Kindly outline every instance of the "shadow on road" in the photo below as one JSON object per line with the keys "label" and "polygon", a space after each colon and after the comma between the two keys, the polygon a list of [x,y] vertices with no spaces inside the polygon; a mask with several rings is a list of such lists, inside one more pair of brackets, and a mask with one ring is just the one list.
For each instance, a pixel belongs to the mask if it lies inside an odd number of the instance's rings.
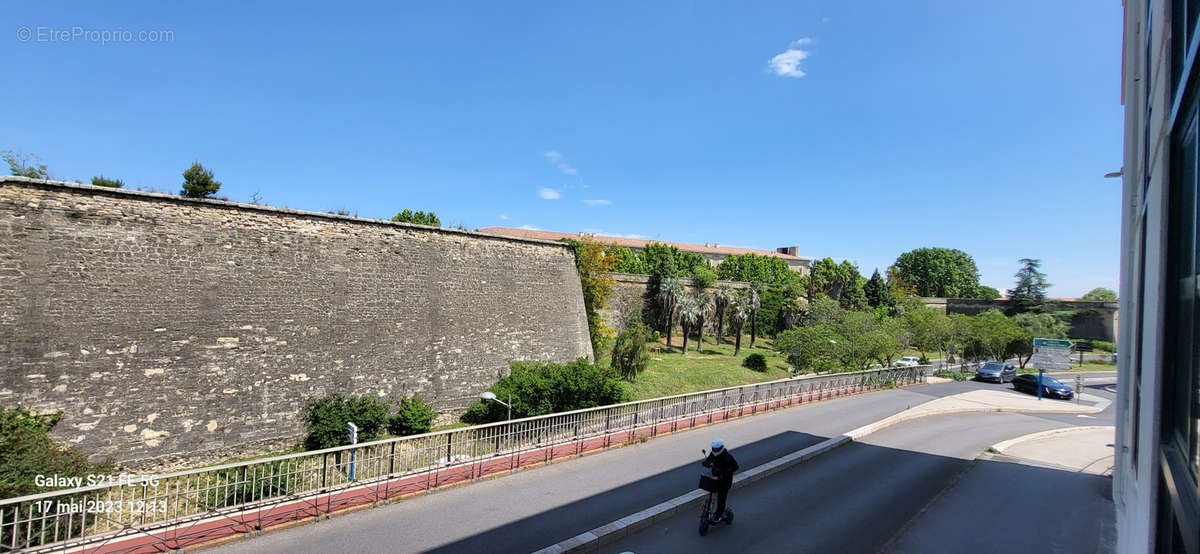
{"label": "shadow on road", "polygon": [[969,460],[860,443],[856,442],[732,493],[730,503],[738,513],[735,525],[715,529],[706,537],[697,536],[696,514],[687,511],[603,548],[599,552],[845,552],[1010,552],[1014,553],[1045,552],[1089,553],[1112,551],[1114,517],[1110,478],[1002,461]]}
{"label": "shadow on road", "polygon": [[[695,489],[700,471],[701,449],[706,449],[710,438],[720,436],[720,429],[714,428],[697,436],[695,462],[682,465],[619,488],[528,517],[440,547],[428,552],[443,553],[480,552],[530,552],[556,543]],[[742,468],[749,468],[764,463],[822,441],[828,438],[799,432],[784,432],[744,445],[730,445]],[[521,493],[514,491],[514,498],[517,502]],[[636,445],[627,448],[640,448]]]}

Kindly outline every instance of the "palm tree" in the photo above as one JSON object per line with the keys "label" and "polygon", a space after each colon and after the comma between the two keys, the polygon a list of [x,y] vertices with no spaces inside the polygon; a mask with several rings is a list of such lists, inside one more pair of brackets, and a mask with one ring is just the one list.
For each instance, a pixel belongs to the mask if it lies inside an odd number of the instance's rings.
{"label": "palm tree", "polygon": [[673,325],[673,317],[678,304],[684,293],[683,285],[677,278],[671,277],[667,277],[660,280],[658,293],[656,297],[660,310],[660,316],[665,313],[666,319],[666,329],[667,345],[671,347],[671,333]]}
{"label": "palm tree", "polygon": [[697,335],[697,353],[701,352],[703,331],[705,320],[713,313],[714,305],[712,295],[706,291],[700,291],[695,295],[695,299],[698,306],[695,323],[695,328]]}
{"label": "palm tree", "polygon": [[700,304],[694,297],[684,297],[678,301],[677,309],[679,314],[679,319],[683,335],[683,352],[686,353],[688,337],[692,328],[702,317]]}
{"label": "palm tree", "polygon": [[748,311],[748,315],[751,325],[751,334],[750,347],[753,349],[756,337],[756,330],[757,314],[761,306],[760,298],[757,291],[759,287],[759,283],[751,283],[750,292],[749,303],[747,307]]}
{"label": "palm tree", "polygon": [[734,357],[740,353],[740,344],[742,333],[742,329],[748,316],[747,303],[744,298],[736,298],[731,303],[729,309],[730,330],[735,334],[735,348]]}
{"label": "palm tree", "polygon": [[731,301],[733,300],[733,290],[726,284],[722,284],[712,291],[712,295],[714,310],[716,321],[716,339],[718,345],[723,340],[724,318]]}

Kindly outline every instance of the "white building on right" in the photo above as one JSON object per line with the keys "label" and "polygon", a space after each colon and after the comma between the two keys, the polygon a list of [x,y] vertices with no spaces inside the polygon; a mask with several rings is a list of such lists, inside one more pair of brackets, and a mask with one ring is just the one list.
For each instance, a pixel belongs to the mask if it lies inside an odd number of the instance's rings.
{"label": "white building on right", "polygon": [[1119,355],[1116,449],[1113,489],[1117,515],[1119,552],[1200,553],[1200,491],[1198,487],[1200,427],[1200,305],[1197,301],[1200,284],[1200,227],[1197,216],[1200,163],[1200,64],[1196,63],[1198,45],[1197,20],[1200,15],[1200,0],[1125,0],[1123,51],[1122,100],[1125,107],[1125,133],[1123,183]]}

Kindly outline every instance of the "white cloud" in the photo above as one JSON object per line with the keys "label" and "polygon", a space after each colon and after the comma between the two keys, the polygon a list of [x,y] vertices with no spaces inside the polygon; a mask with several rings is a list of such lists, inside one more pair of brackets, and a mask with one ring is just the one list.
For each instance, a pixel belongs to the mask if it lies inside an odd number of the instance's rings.
{"label": "white cloud", "polygon": [[574,176],[578,174],[578,170],[563,161],[563,157],[561,153],[554,150],[543,152],[542,155],[552,164],[565,174]]}
{"label": "white cloud", "polygon": [[531,225],[525,224],[520,227],[520,229],[529,230],[540,230],[540,229]]}
{"label": "white cloud", "polygon": [[825,24],[830,22],[830,18],[828,17],[824,17],[821,19],[821,23]]}
{"label": "white cloud", "polygon": [[582,202],[590,206],[607,206],[612,204],[611,200],[603,199],[586,199]]}
{"label": "white cloud", "polygon": [[555,189],[546,187],[538,188],[538,195],[542,198],[548,200],[552,200],[560,198],[561,194]]}
{"label": "white cloud", "polygon": [[499,214],[498,216],[500,220],[508,220],[509,218],[510,217],[506,214]]}
{"label": "white cloud", "polygon": [[809,56],[810,51],[801,48],[812,44],[812,39],[808,38],[802,38],[791,43],[787,50],[773,57],[768,63],[770,70],[779,76],[799,78],[807,75],[800,67],[800,63]]}

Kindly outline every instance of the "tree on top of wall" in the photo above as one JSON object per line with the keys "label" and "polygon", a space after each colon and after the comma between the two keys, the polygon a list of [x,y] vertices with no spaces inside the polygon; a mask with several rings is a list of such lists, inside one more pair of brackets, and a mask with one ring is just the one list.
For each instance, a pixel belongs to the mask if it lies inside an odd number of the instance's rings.
{"label": "tree on top of wall", "polygon": [[1093,289],[1081,297],[1080,300],[1087,301],[1093,301],[1114,302],[1118,301],[1117,293],[1107,288],[1099,287]]}
{"label": "tree on top of wall", "polygon": [[209,198],[219,190],[221,183],[215,180],[212,171],[208,170],[196,160],[188,169],[183,172],[184,180],[180,194],[185,197],[194,198]]}
{"label": "tree on top of wall", "polygon": [[124,182],[120,179],[112,179],[101,176],[93,176],[90,183],[94,186],[98,186],[112,188],[123,188]]}
{"label": "tree on top of wall", "polygon": [[6,162],[12,175],[40,179],[50,179],[46,164],[40,163],[41,158],[34,154],[11,150],[0,151],[0,159]]}
{"label": "tree on top of wall", "polygon": [[431,211],[427,213],[423,211],[414,212],[408,209],[405,209],[391,218],[391,221],[440,227],[442,223],[435,212]]}

